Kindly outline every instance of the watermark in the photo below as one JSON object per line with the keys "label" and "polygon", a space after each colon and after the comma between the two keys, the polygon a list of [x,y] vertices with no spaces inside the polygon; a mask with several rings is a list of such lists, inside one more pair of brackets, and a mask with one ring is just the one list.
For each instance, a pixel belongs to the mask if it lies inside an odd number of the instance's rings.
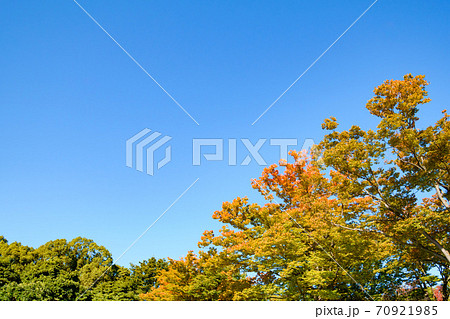
{"label": "watermark", "polygon": [[[192,138],[192,166],[199,166],[206,161],[221,161],[226,162],[228,166],[247,166],[253,162],[260,166],[268,166],[267,162],[261,152],[263,148],[270,147],[279,153],[278,161],[282,159],[287,160],[289,149],[299,145],[297,138],[261,138],[254,142],[247,138],[231,138],[227,139],[219,138]],[[151,175],[155,174],[155,166],[157,171],[171,161],[171,145],[166,146],[164,158],[160,159],[155,156],[155,152],[173,138],[169,136],[165,136],[161,137],[161,133],[146,128],[133,136],[126,141],[126,166]],[[304,140],[301,150],[305,150],[309,151],[314,144],[314,140],[309,138]],[[245,153],[238,154],[238,145]],[[244,160],[238,161],[238,155]]]}
{"label": "watermark", "polygon": [[[253,144],[248,138],[234,139],[221,139],[203,138],[201,139],[193,139],[193,148],[192,165],[197,166],[201,165],[202,157],[207,161],[224,161],[224,144],[227,144],[228,153],[227,159],[229,167],[238,165],[237,157],[238,158],[237,150],[238,140],[245,147],[246,153],[246,157],[238,164],[242,166],[247,166],[254,160],[259,166],[265,166],[268,164],[260,152],[265,145],[267,141],[265,138],[259,139]],[[289,146],[298,146],[298,139],[292,138],[270,138],[268,144],[279,149],[279,159],[288,159]],[[314,143],[313,139],[306,139],[303,144],[301,150],[310,150]],[[213,146],[215,150],[214,153],[202,153],[202,146]]]}
{"label": "watermark", "polygon": [[171,161],[171,147],[169,144],[165,149],[165,157],[156,163],[155,162],[154,152],[157,150],[173,138],[169,136],[164,136],[155,142],[153,142],[163,134],[155,131],[152,134],[150,129],[146,128],[135,135],[126,141],[126,166],[131,168],[135,165],[136,170],[144,172],[144,160],[146,163],[145,172],[149,175],[154,175],[154,166],[156,165],[158,170]]}

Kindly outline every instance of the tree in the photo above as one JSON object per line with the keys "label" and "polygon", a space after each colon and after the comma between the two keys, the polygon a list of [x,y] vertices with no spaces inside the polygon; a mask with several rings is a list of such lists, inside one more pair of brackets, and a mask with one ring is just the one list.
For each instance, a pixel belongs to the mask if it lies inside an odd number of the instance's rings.
{"label": "tree", "polygon": [[[440,281],[443,299],[448,299],[450,221],[449,216],[449,173],[450,147],[449,118],[447,113],[433,126],[421,130],[416,125],[419,106],[428,102],[425,77],[406,75],[402,81],[387,81],[375,89],[375,96],[366,104],[369,111],[381,119],[376,131],[364,130],[354,124],[349,131],[337,132],[337,122],[335,118],[326,119],[323,128],[331,131],[317,147],[311,156],[291,151],[295,163],[282,162],[264,169],[262,176],[251,184],[268,202],[263,205],[249,203],[246,197],[223,203],[222,210],[214,212],[213,218],[224,224],[219,234],[206,230],[199,244],[199,258],[191,252],[185,258],[177,261],[170,260],[169,269],[158,276],[159,286],[143,297],[149,300],[354,300],[368,299],[391,300],[435,300],[435,284]],[[433,269],[439,270],[440,279],[430,273]],[[230,279],[241,284],[230,284]]]}
{"label": "tree", "polygon": [[155,287],[157,283],[156,276],[163,270],[168,270],[168,262],[163,259],[157,259],[153,257],[147,260],[141,261],[138,265],[130,264],[130,278],[132,282],[135,291],[139,294],[143,294],[148,293],[151,289]]}
{"label": "tree", "polygon": [[224,265],[220,264],[214,259],[214,255],[202,253],[198,258],[191,250],[186,256],[180,260],[169,259],[169,265],[167,269],[163,269],[158,276],[157,283],[155,287],[147,293],[140,296],[143,300],[176,301],[217,300],[233,300],[235,296],[235,292],[250,286],[249,280],[241,275],[236,267],[232,265]]}
{"label": "tree", "polygon": [[419,108],[429,102],[425,77],[409,75],[400,80],[389,80],[374,89],[375,96],[365,105],[371,113],[380,119],[376,130],[364,130],[358,126],[339,132],[336,118],[326,119],[322,127],[329,131],[311,154],[292,152],[293,164],[283,160],[264,169],[261,177],[252,181],[252,185],[264,198],[264,203],[249,203],[248,197],[239,197],[222,205],[222,209],[215,212],[212,217],[223,225],[218,234],[208,229],[202,234],[197,255],[190,251],[183,259],[166,261],[152,258],[127,268],[115,265],[108,250],[91,240],[79,237],[69,242],[64,239],[51,241],[36,249],[0,237],[0,300],[307,300],[449,300],[450,252],[450,119],[446,111],[434,125],[422,128],[419,124]]}
{"label": "tree", "polygon": [[79,237],[69,241],[62,239],[50,241],[35,249],[28,247],[16,242],[10,243],[1,235],[0,240],[0,300],[135,300],[139,300],[139,294],[147,292],[153,287],[158,269],[167,267],[167,263],[163,260],[150,259],[137,265],[131,265],[130,269],[113,264],[112,256],[106,248],[89,239]]}
{"label": "tree", "polygon": [[[398,286],[400,270],[385,266],[392,250],[391,244],[378,235],[359,234],[332,224],[324,216],[334,209],[341,208],[333,197],[333,185],[306,156],[294,152],[295,164],[273,165],[265,169],[260,179],[253,181],[253,186],[270,202],[265,205],[249,204],[247,198],[238,198],[231,202],[225,202],[221,210],[214,213],[213,217],[225,225],[217,236],[213,231],[205,231],[199,245],[202,249],[198,257],[191,252],[183,260],[170,260],[169,269],[158,276],[159,286],[142,298],[149,300],[354,300],[359,300],[379,296]],[[345,209],[362,209],[370,205],[371,198],[348,200]],[[285,169],[282,174],[278,168]]]}
{"label": "tree", "polygon": [[319,145],[316,158],[323,163],[323,167],[335,170],[332,179],[342,186],[338,198],[364,198],[368,196],[373,200],[373,209],[356,216],[349,215],[347,226],[359,232],[377,232],[395,244],[403,258],[417,270],[420,282],[428,282],[431,286],[435,281],[428,275],[430,268],[436,268],[440,271],[444,297],[448,299],[448,281],[450,261],[450,183],[450,127],[449,116],[444,109],[442,118],[434,125],[420,129],[418,123],[419,106],[425,105],[430,101],[426,87],[428,83],[422,75],[414,77],[410,73],[401,80],[390,80],[374,89],[375,97],[368,101],[366,108],[380,120],[376,130],[363,130],[355,124],[348,131],[336,132],[337,122],[335,118],[326,119],[323,128],[331,131]]}
{"label": "tree", "polygon": [[11,283],[17,284],[21,282],[21,275],[24,271],[28,265],[32,263],[36,255],[33,248],[26,246],[16,242],[9,244],[7,240],[1,235],[0,246],[0,300],[2,297],[1,290],[7,285]]}

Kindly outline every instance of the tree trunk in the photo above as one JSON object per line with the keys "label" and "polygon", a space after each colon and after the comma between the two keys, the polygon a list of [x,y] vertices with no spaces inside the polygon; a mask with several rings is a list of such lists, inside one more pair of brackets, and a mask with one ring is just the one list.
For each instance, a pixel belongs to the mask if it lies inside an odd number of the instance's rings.
{"label": "tree trunk", "polygon": [[444,256],[450,266],[450,255],[449,251],[444,248],[441,244],[425,231],[422,231],[423,235],[440,250]]}

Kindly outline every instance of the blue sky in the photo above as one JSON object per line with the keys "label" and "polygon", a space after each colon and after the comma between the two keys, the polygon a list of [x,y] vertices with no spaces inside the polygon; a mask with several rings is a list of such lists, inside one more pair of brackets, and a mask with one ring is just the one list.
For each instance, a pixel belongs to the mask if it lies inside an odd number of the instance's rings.
{"label": "blue sky", "polygon": [[[248,138],[254,142],[261,138],[298,138],[300,145],[306,137],[319,141],[323,135],[320,125],[325,117],[336,116],[344,129],[355,123],[365,128],[372,127],[377,123],[364,107],[374,87],[386,79],[401,78],[405,73],[424,74],[431,83],[429,89],[432,102],[421,113],[422,125],[429,125],[437,119],[450,100],[449,88],[449,1],[378,1],[366,15],[277,103],[255,125],[251,124],[373,1],[78,1],[198,122],[198,127],[72,0],[56,1],[2,1],[0,13],[1,68],[0,87],[0,233],[9,240],[37,246],[56,238],[88,237],[107,247],[116,258],[198,177],[199,181],[186,194],[118,263],[124,265],[154,256],[178,258],[195,249],[203,230],[219,228],[210,216],[224,201],[247,195],[253,200],[260,200],[250,185],[251,178],[258,177],[262,168],[253,162],[248,166],[229,167],[226,162],[209,162],[192,167],[192,138]],[[125,141],[145,127],[172,137],[172,161],[152,177],[125,166]],[[262,152],[269,163],[276,161],[278,149],[266,145]],[[241,146],[238,150],[238,162],[247,155]]]}

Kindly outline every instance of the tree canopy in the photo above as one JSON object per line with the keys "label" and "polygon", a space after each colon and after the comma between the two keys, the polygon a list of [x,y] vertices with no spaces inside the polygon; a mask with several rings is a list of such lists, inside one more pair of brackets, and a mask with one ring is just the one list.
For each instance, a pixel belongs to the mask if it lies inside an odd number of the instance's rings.
{"label": "tree canopy", "polygon": [[181,261],[170,260],[169,267],[158,276],[158,287],[141,297],[148,300],[412,300],[449,299],[448,282],[450,259],[450,184],[450,130],[449,117],[445,110],[441,119],[431,126],[419,129],[419,108],[430,102],[426,88],[428,84],[424,77],[408,74],[401,80],[389,80],[374,89],[375,96],[368,101],[366,107],[371,114],[379,118],[379,123],[375,130],[364,130],[355,124],[348,130],[338,131],[337,119],[333,117],[325,120],[322,127],[329,132],[310,154],[291,152],[294,162],[292,165],[285,160],[265,168],[260,178],[253,180],[252,185],[266,200],[266,204],[250,203],[247,197],[237,198],[230,202],[224,202],[221,210],[214,213],[212,217],[224,225],[219,233],[205,231],[199,243],[200,250],[198,256],[190,252]]}
{"label": "tree canopy", "polygon": [[[69,241],[62,239],[51,241],[35,249],[16,242],[10,243],[2,236],[0,240],[0,300],[16,300],[20,301],[29,300],[139,300],[139,294],[147,292],[155,285],[157,272],[167,267],[166,260],[152,258],[127,268],[113,264],[112,256],[105,247],[97,245],[94,241],[79,237]],[[98,281],[98,279],[109,267],[110,269]]]}
{"label": "tree canopy", "polygon": [[445,109],[436,123],[424,127],[419,121],[419,111],[429,103],[426,77],[408,74],[401,80],[389,80],[374,89],[374,95],[366,104],[367,110],[379,120],[376,128],[365,130],[355,124],[347,130],[339,131],[337,119],[333,117],[326,119],[321,127],[327,132],[322,140],[310,153],[291,151],[291,164],[286,159],[265,168],[259,178],[252,180],[252,187],[265,199],[260,203],[251,203],[246,196],[227,201],[211,216],[223,226],[218,233],[207,229],[200,238],[198,252],[189,251],[184,258],[163,260],[152,258],[129,267],[116,266],[109,251],[91,240],[79,237],[69,241],[62,239],[51,241],[35,249],[16,242],[10,243],[0,235],[0,300],[449,300],[450,250],[450,120]]}

